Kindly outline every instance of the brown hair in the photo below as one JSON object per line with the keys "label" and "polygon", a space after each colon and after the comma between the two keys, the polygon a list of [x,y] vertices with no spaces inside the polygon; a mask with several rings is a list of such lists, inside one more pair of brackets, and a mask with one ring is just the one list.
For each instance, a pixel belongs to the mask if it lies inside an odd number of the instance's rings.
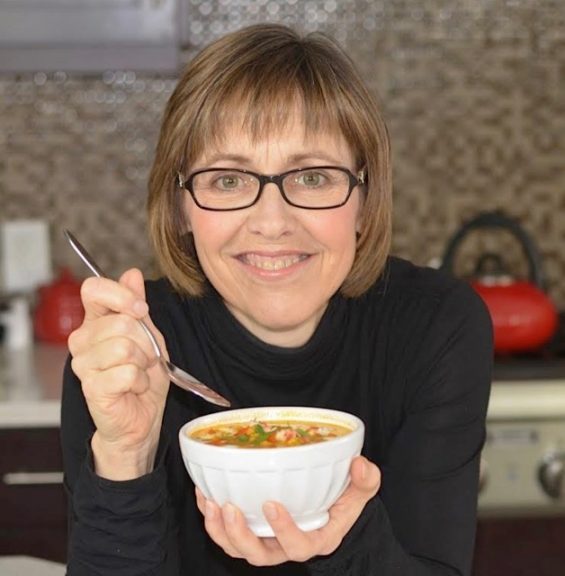
{"label": "brown hair", "polygon": [[335,43],[321,34],[310,34],[304,37],[282,25],[262,24],[248,27],[222,37],[201,51],[186,67],[167,105],[149,181],[148,213],[150,233],[162,271],[180,293],[198,297],[204,292],[205,278],[197,258],[183,208],[183,199],[176,182],[177,171],[187,176],[193,162],[206,150],[220,140],[227,126],[232,125],[236,116],[254,139],[281,128],[298,109],[302,110],[307,133],[330,130],[342,134],[355,154],[358,169],[366,168],[367,181],[354,263],[340,290],[344,296],[355,297],[364,293],[376,280],[382,272],[390,248],[392,200],[390,148],[388,133],[378,107],[351,61]]}

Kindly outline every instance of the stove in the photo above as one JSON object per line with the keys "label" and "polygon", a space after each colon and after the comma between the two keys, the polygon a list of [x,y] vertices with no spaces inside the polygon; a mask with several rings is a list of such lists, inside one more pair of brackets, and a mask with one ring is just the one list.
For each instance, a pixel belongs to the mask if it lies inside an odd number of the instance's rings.
{"label": "stove", "polygon": [[511,517],[565,516],[565,315],[562,313],[560,327],[554,339],[544,348],[535,352],[522,355],[496,358],[493,373],[493,382],[487,418],[487,437],[482,456],[481,477],[481,488],[479,498],[479,512],[481,516]]}

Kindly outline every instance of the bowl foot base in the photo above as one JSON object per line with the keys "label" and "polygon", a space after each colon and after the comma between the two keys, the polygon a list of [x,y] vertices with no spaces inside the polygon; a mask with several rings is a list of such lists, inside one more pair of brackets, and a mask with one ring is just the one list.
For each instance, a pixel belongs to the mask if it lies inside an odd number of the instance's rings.
{"label": "bowl foot base", "polygon": [[[297,526],[304,531],[310,531],[323,527],[329,520],[329,513],[325,511],[323,512],[318,512],[295,519]],[[248,525],[255,535],[262,537],[273,537],[274,535],[272,528],[266,520],[256,519],[248,521]]]}

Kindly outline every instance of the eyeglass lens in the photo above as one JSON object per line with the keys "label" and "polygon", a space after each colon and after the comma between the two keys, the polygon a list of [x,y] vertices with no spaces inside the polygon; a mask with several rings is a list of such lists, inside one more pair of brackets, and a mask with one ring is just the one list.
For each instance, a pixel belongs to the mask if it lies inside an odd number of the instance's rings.
{"label": "eyeglass lens", "polygon": [[[345,170],[334,168],[314,168],[290,172],[284,175],[280,182],[285,196],[292,204],[307,208],[324,208],[340,205],[346,200],[350,192],[351,183],[349,173]],[[215,209],[231,209],[248,206],[254,203],[261,189],[261,180],[255,175],[237,170],[216,170],[198,172],[192,177],[191,188],[197,202],[203,207]]]}

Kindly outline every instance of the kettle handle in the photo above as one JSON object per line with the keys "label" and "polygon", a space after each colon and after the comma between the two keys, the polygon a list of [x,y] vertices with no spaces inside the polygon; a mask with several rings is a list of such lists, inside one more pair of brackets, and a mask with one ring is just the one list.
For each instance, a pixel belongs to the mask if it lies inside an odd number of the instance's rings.
{"label": "kettle handle", "polygon": [[481,213],[466,223],[453,235],[448,244],[445,251],[440,268],[450,273],[453,273],[453,264],[456,252],[463,239],[473,230],[488,228],[501,228],[510,231],[519,241],[522,246],[529,265],[529,280],[540,288],[545,291],[545,280],[542,269],[541,262],[541,256],[531,238],[519,224],[517,221],[507,216],[500,211],[494,211]]}

